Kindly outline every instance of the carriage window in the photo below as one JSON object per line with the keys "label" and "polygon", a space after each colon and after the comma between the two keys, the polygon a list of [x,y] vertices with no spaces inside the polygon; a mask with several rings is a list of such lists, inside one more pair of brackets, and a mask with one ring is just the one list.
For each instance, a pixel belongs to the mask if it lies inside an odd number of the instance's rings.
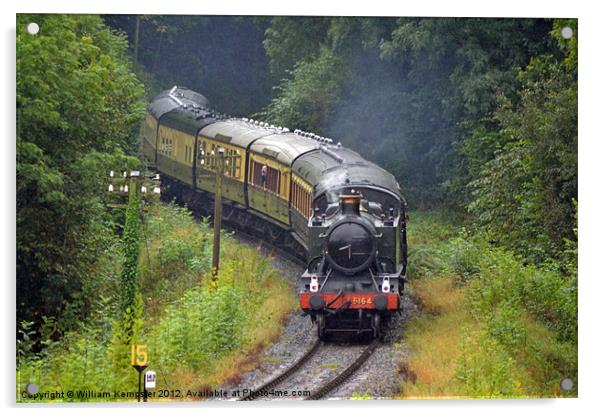
{"label": "carriage window", "polygon": [[167,138],[168,137],[163,137],[162,140],[162,154],[164,154],[166,156],[171,156],[171,139]]}
{"label": "carriage window", "polygon": [[278,193],[280,186],[280,171],[266,165],[259,163],[255,161],[252,161],[252,184],[258,187],[262,187],[267,190],[274,193]]}
{"label": "carriage window", "polygon": [[302,215],[306,218],[309,218],[310,214],[311,206],[311,194],[307,190],[297,183],[298,182],[293,181],[292,187],[291,198],[291,203],[294,209],[298,211]]}
{"label": "carriage window", "polygon": [[225,175],[232,177],[238,177],[239,165],[240,161],[236,150],[231,149],[227,149],[225,157]]}
{"label": "carriage window", "polygon": [[242,157],[239,150],[229,146],[209,142],[205,141],[199,141],[197,157],[197,166],[210,170],[215,170],[217,166],[218,149],[222,146],[225,150],[224,159],[224,175],[230,177],[241,178],[242,164]]}
{"label": "carriage window", "polygon": [[200,145],[199,154],[200,164],[204,166],[205,167],[207,167],[207,144],[205,140],[204,142],[203,140],[202,145]]}
{"label": "carriage window", "polygon": [[192,165],[193,161],[193,146],[186,146],[187,154],[186,161],[190,164]]}
{"label": "carriage window", "polygon": [[242,156],[238,150],[236,150],[235,153],[234,163],[235,169],[235,177],[239,178],[241,177],[242,157]]}
{"label": "carriage window", "polygon": [[199,159],[204,158],[203,143],[199,141],[198,145],[197,154],[197,159]]}
{"label": "carriage window", "polygon": [[233,168],[231,150],[227,149],[226,149],[224,160],[224,164],[225,164],[224,169],[224,173],[226,176],[233,177],[233,173],[232,166]]}
{"label": "carriage window", "polygon": [[226,151],[224,159],[225,159],[225,163],[224,172],[226,176],[237,178],[240,178],[241,173],[242,159],[239,151],[231,148],[225,147]]}
{"label": "carriage window", "polygon": [[211,150],[210,154],[211,156],[210,161],[210,165],[211,169],[214,169],[216,165],[217,146],[213,143],[211,145]]}

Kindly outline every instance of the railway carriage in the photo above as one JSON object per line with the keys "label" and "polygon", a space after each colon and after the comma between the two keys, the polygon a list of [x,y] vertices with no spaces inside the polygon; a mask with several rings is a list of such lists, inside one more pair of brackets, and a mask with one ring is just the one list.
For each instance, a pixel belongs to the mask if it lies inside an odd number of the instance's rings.
{"label": "railway carriage", "polygon": [[315,134],[268,125],[244,118],[227,117],[212,110],[207,99],[198,93],[178,86],[155,97],[141,129],[141,150],[154,168],[163,173],[178,196],[192,208],[210,215],[212,195],[215,191],[215,154],[218,148],[224,148],[226,165],[222,188],[224,203],[224,221],[232,226],[254,234],[305,259],[308,268],[298,279],[300,307],[316,322],[319,337],[325,339],[335,332],[367,333],[378,337],[381,331],[381,321],[400,310],[407,265],[406,218],[406,204],[398,184],[392,175],[353,151]]}

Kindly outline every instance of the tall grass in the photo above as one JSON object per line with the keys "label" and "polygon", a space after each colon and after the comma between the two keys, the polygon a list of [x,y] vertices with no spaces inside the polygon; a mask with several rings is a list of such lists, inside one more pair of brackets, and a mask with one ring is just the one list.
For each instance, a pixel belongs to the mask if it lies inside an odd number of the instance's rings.
{"label": "tall grass", "polygon": [[[513,253],[495,246],[483,236],[475,235],[444,220],[441,216],[416,213],[410,229],[410,261],[412,268],[411,294],[422,307],[424,314],[409,324],[406,334],[408,344],[412,351],[409,360],[401,365],[409,380],[401,386],[400,397],[543,397],[576,396],[577,389],[577,274],[563,274],[557,263],[550,261],[543,265],[529,265]],[[570,377],[574,382],[574,388],[567,392],[560,390],[560,380]]]}

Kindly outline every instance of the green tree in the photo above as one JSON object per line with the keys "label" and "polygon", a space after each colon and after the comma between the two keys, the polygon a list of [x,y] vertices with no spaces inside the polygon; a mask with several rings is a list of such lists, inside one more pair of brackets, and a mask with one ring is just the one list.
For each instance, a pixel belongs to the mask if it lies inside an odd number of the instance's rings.
{"label": "green tree", "polygon": [[[104,207],[104,194],[107,182],[100,179],[107,176],[108,170],[132,164],[134,160],[125,154],[137,152],[137,131],[144,112],[143,87],[131,71],[126,39],[105,26],[97,15],[17,15],[17,298],[19,319],[39,322],[42,315],[55,316],[62,314],[71,318],[59,321],[66,326],[76,324],[89,308],[98,277],[94,275],[96,262],[101,254],[110,247],[112,230],[111,219]],[[25,23],[36,21],[40,26],[40,34],[33,36],[25,32]]]}
{"label": "green tree", "polygon": [[515,68],[527,65],[531,56],[546,51],[551,43],[547,34],[551,27],[551,21],[540,19],[421,18],[400,18],[391,35],[391,41],[381,43],[382,58],[398,63],[405,75],[406,98],[399,108],[412,108],[401,116],[409,121],[402,151],[409,153],[410,184],[415,184],[427,191],[417,195],[420,199],[443,202],[441,197],[450,205],[461,206],[471,198],[465,190],[468,183],[465,158],[455,152],[467,138],[474,137],[473,130],[477,129],[486,134],[497,131],[498,127],[491,119],[498,104],[497,98],[499,94],[512,95],[517,85],[515,78]]}
{"label": "green tree", "polygon": [[282,82],[277,88],[280,93],[270,104],[262,115],[271,123],[314,131],[319,130],[333,110],[338,98],[342,83],[346,76],[346,72],[341,60],[325,48],[316,59],[299,62],[292,72],[292,77]]}
{"label": "green tree", "polygon": [[[266,53],[262,45],[265,30],[269,19],[260,17],[235,16],[145,15],[140,17],[137,73],[142,74],[144,79],[151,79],[145,74],[150,73],[157,82],[159,88],[149,95],[150,99],[160,90],[168,89],[175,85],[185,86],[206,96],[213,107],[220,111],[245,116],[257,112],[269,101],[272,81],[268,66]],[[125,31],[129,37],[133,53],[135,47],[136,15],[106,15],[102,18],[112,27]]]}
{"label": "green tree", "polygon": [[[468,208],[474,213],[477,224],[491,231],[496,238],[530,258],[541,261],[548,256],[559,258],[566,245],[565,240],[576,241],[574,218],[576,214],[577,182],[577,57],[576,43],[577,21],[564,21],[556,21],[552,33],[558,43],[561,56],[545,54],[532,59],[528,67],[518,73],[518,79],[521,83],[517,103],[507,98],[495,114],[506,142],[496,153],[493,159],[484,164],[479,178],[471,183],[475,198]],[[567,25],[572,26],[575,36],[567,41],[560,36],[560,28]]]}
{"label": "green tree", "polygon": [[263,43],[269,62],[269,67],[276,80],[287,78],[297,62],[316,58],[320,50],[320,46],[323,42],[327,32],[330,18],[322,17],[296,17],[276,16],[271,19],[269,27],[265,31]]}

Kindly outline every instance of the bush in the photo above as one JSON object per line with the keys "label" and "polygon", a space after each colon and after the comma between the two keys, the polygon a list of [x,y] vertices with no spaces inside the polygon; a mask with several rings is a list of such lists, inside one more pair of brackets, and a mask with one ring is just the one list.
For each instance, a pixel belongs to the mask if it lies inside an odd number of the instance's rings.
{"label": "bush", "polygon": [[147,221],[143,225],[143,243],[141,248],[140,271],[142,292],[146,300],[150,298],[160,303],[157,307],[159,308],[183,295],[189,289],[199,284],[203,275],[210,271],[212,251],[211,237],[212,231],[206,222],[195,223],[190,212],[184,208],[171,204],[158,204],[150,207]]}
{"label": "bush", "polygon": [[517,258],[510,253],[500,249],[494,249],[485,254],[481,261],[482,270],[472,286],[480,312],[494,308],[503,308],[510,306],[523,309],[536,319],[540,320],[556,330],[560,340],[576,343],[577,331],[577,305],[576,278],[566,278],[557,271],[541,269],[531,265],[526,266]]}
{"label": "bush", "polygon": [[245,319],[244,312],[239,305],[242,295],[239,290],[231,287],[223,286],[215,290],[196,288],[189,291],[179,300],[174,304],[168,307],[162,320],[152,331],[149,337],[151,341],[151,347],[159,361],[159,365],[165,368],[173,368],[183,365],[198,369],[208,362],[222,357],[241,345],[242,341],[242,325]]}
{"label": "bush", "polygon": [[451,223],[455,216],[448,214],[434,211],[429,213],[417,212],[412,212],[409,214],[411,219],[408,225],[409,265],[409,275],[413,278],[417,279],[431,275],[442,270],[444,263],[442,263],[444,256],[441,251],[444,247],[446,241],[454,235],[455,231]]}
{"label": "bush", "polygon": [[449,241],[443,252],[446,260],[443,264],[444,270],[456,276],[462,282],[467,282],[481,271],[481,261],[485,247],[477,241],[468,239],[465,237],[458,237]]}
{"label": "bush", "polygon": [[465,333],[463,337],[461,348],[463,353],[458,361],[455,373],[455,379],[461,383],[461,388],[466,396],[491,398],[502,397],[516,397],[521,395],[520,384],[515,375],[514,360],[496,340],[482,333],[472,334]]}
{"label": "bush", "polygon": [[471,293],[470,301],[473,314],[477,317],[486,317],[493,320],[499,310],[506,310],[508,320],[515,316],[515,311],[524,311],[556,331],[560,340],[576,343],[577,335],[577,275],[564,276],[558,267],[554,267],[552,263],[539,266],[525,264],[522,258],[505,249],[494,246],[481,237],[470,237],[463,231],[460,236],[441,244],[419,246],[414,252],[413,262],[417,260],[418,264],[413,266],[423,277],[440,274],[452,276],[459,284],[467,285]]}
{"label": "bush", "polygon": [[494,314],[491,315],[487,323],[487,333],[504,347],[509,350],[525,345],[526,341],[526,330],[522,325],[519,318],[520,312],[516,306],[512,304],[504,304],[497,308]]}
{"label": "bush", "polygon": [[[129,346],[123,344],[124,333],[121,322],[110,323],[110,317],[98,317],[100,321],[83,326],[80,332],[69,332],[58,343],[45,340],[46,348],[38,355],[19,361],[17,376],[17,385],[19,392],[23,391],[26,384],[32,382],[42,386],[44,391],[56,391],[65,393],[71,391],[133,391],[137,384],[137,376],[129,362]],[[69,397],[65,394],[57,401],[92,401],[105,400],[114,401],[114,398],[94,398],[79,396]],[[136,337],[140,336],[140,321],[135,325]],[[29,399],[18,396],[21,401],[37,401],[34,399]],[[107,322],[110,329],[107,334],[106,327]]]}

